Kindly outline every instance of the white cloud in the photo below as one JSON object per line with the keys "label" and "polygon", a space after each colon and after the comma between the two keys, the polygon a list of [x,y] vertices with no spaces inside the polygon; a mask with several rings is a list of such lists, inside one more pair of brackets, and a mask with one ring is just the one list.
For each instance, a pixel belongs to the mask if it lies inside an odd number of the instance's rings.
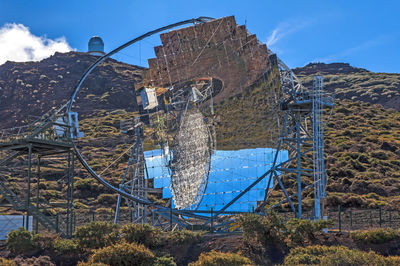
{"label": "white cloud", "polygon": [[7,61],[14,61],[18,62],[31,61],[39,61],[52,55],[56,52],[67,52],[72,50],[64,37],[58,38],[54,40],[49,39],[44,36],[37,37],[30,32],[29,28],[21,24],[11,23],[13,24],[6,24],[0,28],[0,65]]}
{"label": "white cloud", "polygon": [[270,46],[274,44],[279,40],[281,36],[278,37],[278,28],[277,28],[273,30],[271,34],[267,39],[266,45]]}
{"label": "white cloud", "polygon": [[302,19],[301,20],[297,19],[296,20],[292,20],[281,23],[275,28],[267,39],[266,43],[268,47],[272,47],[278,42],[285,37],[293,33],[302,29],[311,23],[311,21],[310,20]]}

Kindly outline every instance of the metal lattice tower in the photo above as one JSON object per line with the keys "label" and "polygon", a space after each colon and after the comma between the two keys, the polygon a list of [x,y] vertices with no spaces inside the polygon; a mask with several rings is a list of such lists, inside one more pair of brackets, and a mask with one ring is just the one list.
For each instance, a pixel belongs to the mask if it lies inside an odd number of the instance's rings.
{"label": "metal lattice tower", "polygon": [[[143,132],[143,125],[138,117],[131,119],[125,121],[121,121],[121,132],[135,138],[135,142],[123,177],[119,189],[147,201],[148,191],[148,179],[145,173],[145,163],[143,151],[143,141],[144,137]],[[130,200],[126,198],[126,201],[130,211],[131,220],[136,222],[141,221],[145,223],[147,222],[147,206],[138,202]],[[114,223],[118,223],[118,219],[122,197],[120,193],[118,198]]]}
{"label": "metal lattice tower", "polygon": [[[302,218],[302,193],[310,188],[314,187],[315,191],[315,203],[314,216],[317,220],[321,218],[321,200],[325,195],[326,176],[324,164],[323,149],[323,129],[324,125],[323,114],[324,106],[328,107],[332,114],[334,102],[334,97],[328,94],[324,94],[323,89],[322,77],[318,76],[314,78],[314,88],[310,90],[304,87],[289,67],[287,67],[278,57],[278,63],[281,81],[282,90],[286,96],[280,102],[280,109],[284,114],[284,121],[280,137],[278,143],[274,163],[274,167],[267,173],[269,178],[264,201],[261,205],[260,210],[263,211],[271,192],[279,185],[285,195],[285,199],[269,208],[274,208],[287,201],[297,218]],[[296,192],[290,195],[282,179],[288,178],[295,180],[296,186]],[[285,149],[289,151],[289,156],[288,160],[277,165],[276,160],[278,153],[281,149]],[[270,188],[271,179],[274,178],[274,185]],[[311,178],[314,179],[312,183],[304,181]],[[309,166],[311,163],[311,168],[304,167],[306,161]],[[297,204],[294,204],[293,198],[297,198]],[[270,50],[269,54],[274,54]]]}
{"label": "metal lattice tower", "polygon": [[[321,218],[321,200],[325,195],[326,176],[324,164],[323,149],[323,110],[325,106],[333,109],[333,97],[329,95],[324,95],[322,87],[322,77],[318,76],[314,78],[314,87],[312,91],[305,88],[299,83],[297,79],[290,69],[280,62],[281,82],[284,91],[287,95],[287,98],[281,101],[281,111],[285,111],[285,117],[282,132],[278,143],[277,152],[281,149],[287,149],[289,152],[289,159],[285,162],[276,166],[270,175],[270,179],[274,176],[275,186],[279,185],[285,196],[286,199],[271,207],[275,207],[285,202],[288,202],[296,217],[302,219],[302,193],[313,186],[315,190],[315,203],[314,216],[317,220]],[[284,178],[290,178],[295,180],[297,185],[296,192],[290,196],[282,180]],[[307,183],[303,177],[314,178],[312,183]],[[297,198],[297,204],[295,205],[292,200],[293,196]],[[312,168],[304,167],[306,161]],[[272,189],[270,189],[266,196],[267,200]]]}
{"label": "metal lattice tower", "polygon": [[315,76],[313,80],[313,148],[313,157],[314,165],[313,163],[314,181],[314,186],[315,208],[314,213],[315,219],[320,219],[323,212],[324,202],[325,196],[326,176],[324,160],[324,133],[323,110],[324,105],[323,88],[323,80],[321,76]]}

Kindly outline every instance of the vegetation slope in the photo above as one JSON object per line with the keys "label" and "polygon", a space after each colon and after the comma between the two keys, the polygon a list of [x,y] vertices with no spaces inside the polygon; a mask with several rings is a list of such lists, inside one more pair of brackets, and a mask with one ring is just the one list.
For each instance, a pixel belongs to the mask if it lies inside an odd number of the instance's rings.
{"label": "vegetation slope", "polygon": [[[311,64],[295,70],[308,86],[313,74],[324,74],[328,90],[335,88],[337,97],[335,109],[325,133],[327,170],[329,177],[327,192],[327,202],[329,206],[341,205],[365,208],[383,206],[393,209],[400,209],[399,187],[400,167],[400,115],[399,111],[376,104],[371,97],[363,97],[373,91],[371,86],[380,87],[379,91],[392,91],[391,98],[396,98],[399,91],[397,82],[400,78],[399,74],[379,74],[337,63],[328,65],[322,64]],[[120,103],[118,99],[124,98],[121,93],[132,94],[127,88],[135,78],[140,79],[140,69],[112,61],[99,71],[111,72],[110,81],[90,81],[93,86],[83,93],[85,101],[97,115],[81,119],[81,128],[85,133],[85,138],[79,141],[82,146],[90,142],[91,149],[83,150],[95,170],[101,170],[123,153],[129,145],[119,134],[119,121],[136,115],[126,102]],[[217,126],[218,149],[233,149],[264,146],[271,145],[276,139],[280,129],[274,125],[271,128],[270,109],[265,90],[276,90],[279,85],[277,72],[273,72],[263,84],[257,84],[237,95],[231,96],[215,106]],[[116,201],[116,195],[112,194],[82,171],[78,171],[75,178],[76,198],[76,208],[90,209],[99,207],[106,208],[110,213]],[[41,201],[62,201],[66,184],[58,180],[62,173],[55,172],[50,166],[55,166],[50,164],[42,169],[43,180],[40,186]],[[76,62],[89,56],[76,53],[59,54],[49,59],[50,66],[55,67],[63,62],[60,58],[69,62],[73,59],[82,73],[85,68]],[[37,69],[30,67],[31,71],[21,82],[28,85],[28,80],[40,80],[40,74],[48,70],[37,65]],[[19,192],[23,193],[25,176],[9,176],[9,181],[20,187]],[[117,185],[120,181],[121,175],[110,173],[108,178],[112,184]],[[388,94],[378,93],[379,102],[387,103]],[[352,92],[356,89],[362,90],[367,94],[354,97]],[[278,190],[272,196],[276,202],[283,194]],[[110,88],[120,88],[114,96],[108,95]],[[310,192],[305,203],[311,206],[312,191]],[[0,67],[14,69],[9,62]],[[2,89],[0,98],[9,97]],[[20,70],[8,74],[18,77]],[[72,85],[74,78],[70,78],[66,84]],[[13,104],[21,105],[16,96]],[[45,111],[41,104],[35,107]],[[33,97],[28,101],[35,106]],[[116,166],[122,169],[126,165],[121,164]],[[9,105],[10,110],[20,112]],[[129,80],[121,83],[129,75]],[[285,181],[290,186],[291,179]],[[4,212],[12,211],[7,207]],[[341,80],[340,84],[332,81]],[[6,201],[0,197],[1,203]],[[5,88],[3,80],[1,86]],[[5,115],[2,108],[1,115]],[[51,87],[50,83],[45,86]]]}

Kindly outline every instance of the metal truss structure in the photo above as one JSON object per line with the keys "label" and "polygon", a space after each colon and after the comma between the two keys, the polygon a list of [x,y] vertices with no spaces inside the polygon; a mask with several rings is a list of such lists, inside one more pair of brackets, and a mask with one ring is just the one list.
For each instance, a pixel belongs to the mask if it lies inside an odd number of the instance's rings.
{"label": "metal truss structure", "polygon": [[[327,177],[325,169],[324,152],[324,129],[326,124],[324,122],[324,105],[327,105],[329,101],[324,93],[323,88],[323,79],[319,76],[315,76],[313,82],[313,98],[312,96],[313,104],[313,159],[314,189],[315,207],[314,211],[314,215],[315,219],[321,219],[324,213],[325,195],[325,190],[327,182]],[[329,107],[333,108],[333,101],[331,106],[330,104]]]}
{"label": "metal truss structure", "polygon": [[[74,184],[73,180],[74,164],[73,139],[82,135],[77,126],[77,113],[72,112],[64,113],[66,105],[58,109],[50,111],[34,122],[25,126],[9,129],[5,129],[0,132],[1,136],[0,141],[0,154],[3,156],[0,161],[0,193],[12,206],[15,210],[26,213],[25,228],[27,229],[29,225],[29,217],[33,216],[35,228],[37,232],[40,223],[45,229],[52,229],[66,236],[71,236],[73,230],[72,226],[73,214],[73,194]],[[53,156],[57,156],[59,161],[67,161],[66,168],[56,168],[64,173],[62,180],[67,186],[67,198],[66,202],[62,207],[67,211],[63,214],[56,216],[49,214],[48,208],[52,208],[51,204],[40,199],[40,192],[41,166],[48,158]],[[27,172],[22,171],[23,175],[27,174],[26,187],[22,188],[16,188],[4,174],[8,172],[12,173],[16,172],[16,168],[19,163],[14,160],[23,158],[27,165]],[[32,181],[36,180],[36,199],[32,200]],[[25,191],[25,199],[23,199],[15,192],[19,190]],[[33,169],[35,156],[37,167],[36,174]]]}
{"label": "metal truss structure", "polygon": [[[285,199],[279,203],[267,208],[273,208],[287,201],[297,218],[302,218],[302,192],[314,186],[315,205],[314,218],[320,219],[323,214],[321,210],[325,195],[326,177],[324,162],[323,134],[326,123],[324,117],[325,110],[333,110],[333,97],[323,91],[322,77],[314,78],[314,86],[312,90],[305,88],[290,69],[278,58],[278,64],[282,89],[284,96],[280,101],[280,111],[284,112],[284,120],[272,167],[245,188],[233,199],[219,210],[202,211],[195,209],[206,189],[212,151],[215,147],[215,134],[209,128],[198,108],[201,103],[210,104],[211,113],[213,113],[212,96],[212,86],[195,81],[196,84],[178,84],[169,88],[166,94],[168,103],[165,107],[167,115],[174,116],[169,121],[173,139],[171,143],[165,135],[161,146],[165,149],[172,147],[172,159],[170,165],[172,171],[171,188],[174,197],[176,208],[167,208],[149,200],[148,193],[157,191],[149,186],[143,151],[144,138],[142,125],[137,119],[128,121],[121,127],[123,132],[136,140],[119,188],[115,187],[93,170],[82,154],[73,140],[80,135],[77,123],[77,118],[71,110],[76,96],[85,79],[101,62],[129,46],[152,35],[172,28],[191,23],[202,23],[211,19],[201,17],[169,25],[144,34],[124,44],[98,59],[83,75],[77,84],[68,102],[61,108],[45,116],[25,133],[11,136],[5,142],[0,144],[0,150],[13,151],[0,161],[0,167],[20,155],[28,154],[28,185],[26,201],[20,200],[4,183],[0,181],[0,192],[16,209],[24,211],[33,216],[46,227],[58,229],[56,225],[39,211],[39,202],[34,206],[30,198],[31,160],[32,154],[37,153],[39,158],[55,153],[68,154],[68,171],[67,175],[68,189],[66,235],[72,235],[71,219],[73,211],[73,179],[74,155],[92,177],[111,190],[119,194],[115,219],[117,223],[122,199],[125,199],[131,212],[132,222],[148,222],[150,215],[154,225],[167,229],[196,226],[205,227],[210,226],[211,230],[226,230],[234,225],[232,216],[240,213],[227,211],[229,207],[249,191],[262,180],[268,179],[264,200],[259,209],[263,213],[272,190],[279,186],[284,193]],[[282,150],[289,150],[289,159],[281,163],[277,163],[278,152]],[[285,182],[287,178],[294,179],[297,186],[295,192],[291,194]],[[292,200],[297,197],[297,204]]]}
{"label": "metal truss structure", "polygon": [[[204,122],[204,118],[202,114],[195,111],[199,103],[209,100],[212,107],[212,87],[204,80],[195,80],[186,84],[178,84],[170,87],[167,93],[167,99],[169,103],[166,107],[166,113],[171,116],[169,128],[175,129],[175,135],[177,136],[172,144],[172,148],[175,158],[194,158],[191,152],[191,157],[187,157],[188,152],[187,138],[189,133],[193,134],[193,130],[201,129],[202,142],[196,141],[197,145],[191,145],[191,150],[194,146],[197,153],[196,159],[204,162],[191,170],[197,170],[197,174],[192,174],[191,179],[184,186],[184,179],[186,176],[182,174],[187,171],[188,165],[182,166],[183,160],[172,160],[170,164],[174,172],[172,179],[177,181],[171,183],[174,191],[176,191],[175,197],[177,204],[180,208],[190,208],[200,202],[207,183],[207,178],[209,169],[212,145],[213,141],[209,139],[216,135],[211,134],[209,128]],[[138,124],[134,123],[132,132],[135,132],[135,145],[132,151],[131,156],[120,186],[119,188],[114,187],[94,171],[86,161],[76,145],[74,145],[75,154],[86,170],[101,183],[115,192],[119,193],[115,222],[118,222],[118,217],[122,198],[126,199],[128,206],[132,206],[133,211],[134,221],[146,221],[148,207],[153,206],[161,213],[165,211],[165,207],[159,206],[147,198],[148,192],[153,189],[148,187],[147,179],[144,174],[146,167],[143,158],[143,137],[142,128]],[[166,26],[147,33],[132,40],[101,57],[85,72],[75,88],[66,108],[68,113],[71,109],[75,98],[81,86],[86,78],[94,68],[107,58],[127,47],[154,34],[179,26],[191,23],[201,23],[210,20],[210,18],[200,17],[200,18],[184,21]],[[168,149],[168,140],[164,139],[163,148]]]}
{"label": "metal truss structure", "polygon": [[[200,18],[192,19],[176,23],[151,31],[136,38],[124,44],[105,55],[101,57],[91,66],[88,69],[83,75],[74,89],[74,91],[72,94],[67,106],[67,111],[68,113],[71,109],[76,96],[81,86],[86,78],[98,65],[106,59],[113,55],[137,42],[142,40],[148,37],[163,31],[180,26],[187,24],[194,23],[202,23],[206,21],[210,20],[210,18],[202,17],[198,17]],[[77,146],[75,145],[74,147],[76,155],[78,159],[82,164],[87,171],[96,179],[101,183],[115,192],[117,192],[121,196],[127,199],[135,202],[140,204],[144,204],[147,206],[152,206],[156,205],[156,204],[143,197],[139,195],[128,192],[123,189],[117,188],[113,186],[93,170],[82,155]],[[187,96],[188,94],[186,90],[176,90],[175,88],[171,88],[171,99],[188,99]],[[177,110],[182,108],[182,106],[187,106],[186,101],[182,101],[176,100],[170,106],[173,110]],[[197,96],[206,95],[199,91],[194,90]],[[158,206],[162,209],[164,207]]]}
{"label": "metal truss structure", "polygon": [[[270,194],[277,185],[281,188],[285,196],[284,200],[268,208],[274,208],[287,201],[297,218],[302,218],[302,193],[307,190],[313,187],[315,199],[314,218],[321,219],[321,199],[325,198],[326,175],[324,163],[323,138],[324,127],[327,123],[324,124],[323,115],[325,107],[330,113],[328,119],[332,113],[334,104],[334,96],[323,92],[322,76],[315,76],[312,90],[305,88],[291,70],[278,58],[278,64],[280,73],[282,89],[287,96],[280,103],[280,110],[284,112],[285,116],[281,134],[278,142],[276,154],[282,149],[289,150],[289,158],[286,162],[276,165],[276,157],[275,155],[274,166],[269,175],[267,190],[264,201],[260,209],[263,211]],[[296,192],[290,195],[282,180],[284,178],[291,178],[295,180],[297,185]],[[297,197],[297,206],[293,202],[293,197]],[[274,185],[270,188],[271,179],[274,178]],[[311,178],[312,182],[305,182]]]}
{"label": "metal truss structure", "polygon": [[[144,159],[143,148],[143,141],[144,137],[143,130],[143,124],[137,116],[136,118],[123,121],[121,121],[121,131],[122,133],[135,138],[135,142],[123,177],[119,189],[148,201],[148,193],[150,189],[148,185],[148,175],[146,175],[145,167],[146,167]],[[140,222],[147,223],[147,206],[141,203],[125,198],[128,206],[131,218],[131,222]],[[118,219],[122,198],[120,194],[118,198],[115,216],[114,223],[118,223]],[[154,190],[150,192],[154,192]]]}

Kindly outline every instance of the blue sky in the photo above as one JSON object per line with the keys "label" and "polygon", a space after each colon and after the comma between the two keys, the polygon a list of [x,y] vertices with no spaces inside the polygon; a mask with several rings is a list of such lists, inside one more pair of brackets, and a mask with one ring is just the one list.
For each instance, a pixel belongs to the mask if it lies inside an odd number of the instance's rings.
{"label": "blue sky", "polygon": [[[68,47],[80,51],[87,51],[87,40],[93,35],[99,35],[104,39],[106,52],[143,33],[158,27],[186,19],[201,16],[219,17],[231,15],[235,16],[238,24],[246,24],[248,29],[253,33],[291,67],[302,66],[312,61],[329,62],[345,62],[377,72],[400,73],[400,1],[391,0],[385,1],[359,0],[347,1],[342,0],[310,1],[250,1],[227,0],[177,1],[172,0],[166,1],[158,0],[136,1],[76,0],[60,1],[0,0],[0,27],[4,28],[7,23],[21,24],[28,28],[31,34],[46,39],[47,45],[42,48],[48,50],[48,41],[64,37]],[[135,64],[144,64],[145,59],[152,56],[152,45],[157,44],[157,39],[151,39],[118,55],[116,59]]]}

